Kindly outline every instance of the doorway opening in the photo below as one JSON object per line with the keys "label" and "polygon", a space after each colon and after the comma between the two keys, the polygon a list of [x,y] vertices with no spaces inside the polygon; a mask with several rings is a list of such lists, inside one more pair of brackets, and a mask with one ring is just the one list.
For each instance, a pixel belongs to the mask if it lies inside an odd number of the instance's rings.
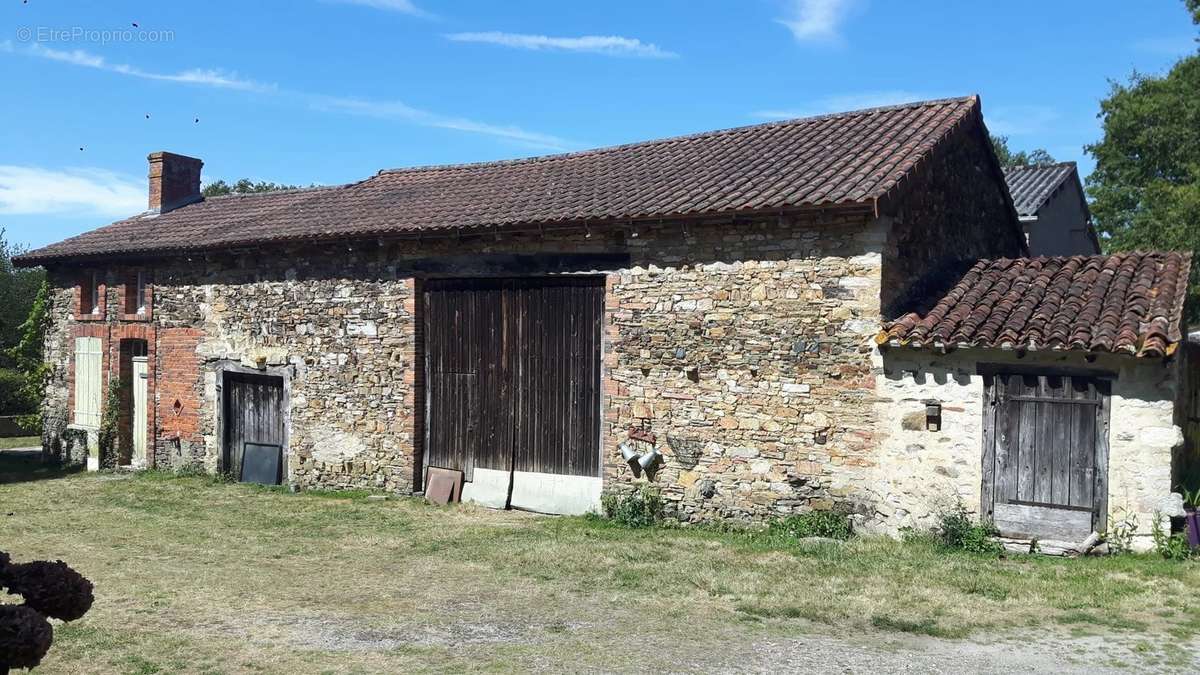
{"label": "doorway opening", "polygon": [[222,409],[223,433],[222,470],[237,481],[272,485],[282,484],[284,475],[284,449],[286,445],[285,387],[283,377],[253,373],[225,371],[223,375],[223,402]]}
{"label": "doorway opening", "polygon": [[124,339],[120,341],[119,374],[119,399],[118,444],[117,465],[138,468],[148,467],[148,452],[150,432],[148,423],[149,381],[148,342],[143,339]]}

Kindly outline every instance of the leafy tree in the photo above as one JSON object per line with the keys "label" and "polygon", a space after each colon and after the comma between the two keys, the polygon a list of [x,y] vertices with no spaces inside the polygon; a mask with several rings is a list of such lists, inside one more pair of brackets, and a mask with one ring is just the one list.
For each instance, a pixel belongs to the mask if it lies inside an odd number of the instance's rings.
{"label": "leafy tree", "polygon": [[10,243],[5,239],[5,231],[0,227],[0,368],[15,366],[8,352],[19,343],[21,336],[20,327],[26,320],[34,303],[38,290],[45,280],[45,272],[42,268],[28,269],[15,269],[11,258],[27,250],[24,247]]}
{"label": "leafy tree", "polygon": [[1056,161],[1045,149],[1040,148],[1030,151],[1021,151],[1013,152],[1008,146],[1008,136],[1002,136],[990,135],[991,142],[1002,167],[1007,168],[1015,167],[1038,166],[1055,163]]}
{"label": "leafy tree", "polygon": [[290,189],[294,189],[299,186],[280,184],[264,181],[253,181],[243,177],[231,185],[222,179],[210,183],[202,189],[202,196],[207,197],[220,196],[234,194],[248,194],[268,192]]}
{"label": "leafy tree", "polygon": [[43,360],[43,346],[45,331],[48,320],[49,290],[48,283],[43,281],[35,296],[28,317],[20,327],[20,338],[17,344],[2,353],[16,366],[16,371],[0,370],[0,377],[8,373],[7,379],[12,390],[7,397],[0,391],[0,412],[5,410],[7,401],[8,412],[17,412],[30,415],[24,422],[27,426],[35,428],[40,427],[36,412],[42,398],[44,383],[52,368]]}
{"label": "leafy tree", "polygon": [[[1087,181],[1087,191],[1092,199],[1091,210],[1106,251],[1146,249],[1200,250],[1200,55],[1195,54],[1179,60],[1166,75],[1156,76],[1134,73],[1126,84],[1113,82],[1109,96],[1102,101],[1099,116],[1103,124],[1103,138],[1085,149],[1096,158],[1096,168]],[[1193,265],[1189,293],[1194,298],[1200,295],[1200,265]],[[1200,0],[1185,0],[1195,22],[1200,25]],[[1200,305],[1192,302],[1188,320],[1200,319]]]}

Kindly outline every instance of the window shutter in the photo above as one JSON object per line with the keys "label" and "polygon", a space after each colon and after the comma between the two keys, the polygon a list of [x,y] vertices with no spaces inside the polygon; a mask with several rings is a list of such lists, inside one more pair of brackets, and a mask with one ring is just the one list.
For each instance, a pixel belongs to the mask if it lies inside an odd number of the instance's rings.
{"label": "window shutter", "polygon": [[102,395],[101,379],[102,367],[102,353],[100,337],[81,337],[76,339],[75,350],[75,403],[74,424],[90,428],[98,428],[100,424],[100,411]]}

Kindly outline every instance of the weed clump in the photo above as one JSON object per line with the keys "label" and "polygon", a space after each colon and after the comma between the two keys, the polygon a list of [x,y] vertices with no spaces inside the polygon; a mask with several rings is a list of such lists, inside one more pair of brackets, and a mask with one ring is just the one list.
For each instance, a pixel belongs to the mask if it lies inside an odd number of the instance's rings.
{"label": "weed clump", "polygon": [[645,485],[627,494],[606,493],[602,496],[601,505],[604,517],[609,520],[627,527],[637,528],[653,526],[663,519],[663,501],[658,491]]}
{"label": "weed clump", "polygon": [[774,536],[779,536],[791,539],[799,539],[813,537],[819,537],[843,540],[849,539],[853,534],[853,530],[851,522],[845,514],[829,511],[811,511],[806,513],[789,516],[774,521],[769,525],[768,533]]}
{"label": "weed clump", "polygon": [[973,553],[988,554],[997,554],[1003,550],[1003,545],[995,538],[1000,534],[992,523],[983,522],[975,523],[963,504],[959,503],[939,516],[934,533],[939,544],[946,548],[961,550]]}

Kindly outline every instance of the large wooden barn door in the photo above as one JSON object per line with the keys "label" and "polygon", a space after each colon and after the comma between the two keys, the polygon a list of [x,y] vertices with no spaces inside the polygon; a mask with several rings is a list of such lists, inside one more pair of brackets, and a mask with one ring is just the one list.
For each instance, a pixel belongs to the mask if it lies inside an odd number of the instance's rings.
{"label": "large wooden barn door", "polygon": [[985,385],[992,418],[985,420],[985,442],[991,441],[991,449],[985,447],[984,478],[984,509],[1004,536],[1080,542],[1094,530],[1103,530],[1107,505],[1108,381],[1080,376],[1002,373],[986,376]]}
{"label": "large wooden barn door", "polygon": [[224,467],[227,472],[240,481],[273,484],[281,484],[283,471],[283,449],[285,442],[284,395],[282,378],[233,372],[224,374]]}
{"label": "large wooden barn door", "polygon": [[599,496],[600,376],[600,338],[604,288],[602,279],[574,277],[528,279],[435,280],[424,287],[427,421],[426,465],[461,470],[466,481],[462,496],[496,507],[514,507],[553,512],[582,510]]}

